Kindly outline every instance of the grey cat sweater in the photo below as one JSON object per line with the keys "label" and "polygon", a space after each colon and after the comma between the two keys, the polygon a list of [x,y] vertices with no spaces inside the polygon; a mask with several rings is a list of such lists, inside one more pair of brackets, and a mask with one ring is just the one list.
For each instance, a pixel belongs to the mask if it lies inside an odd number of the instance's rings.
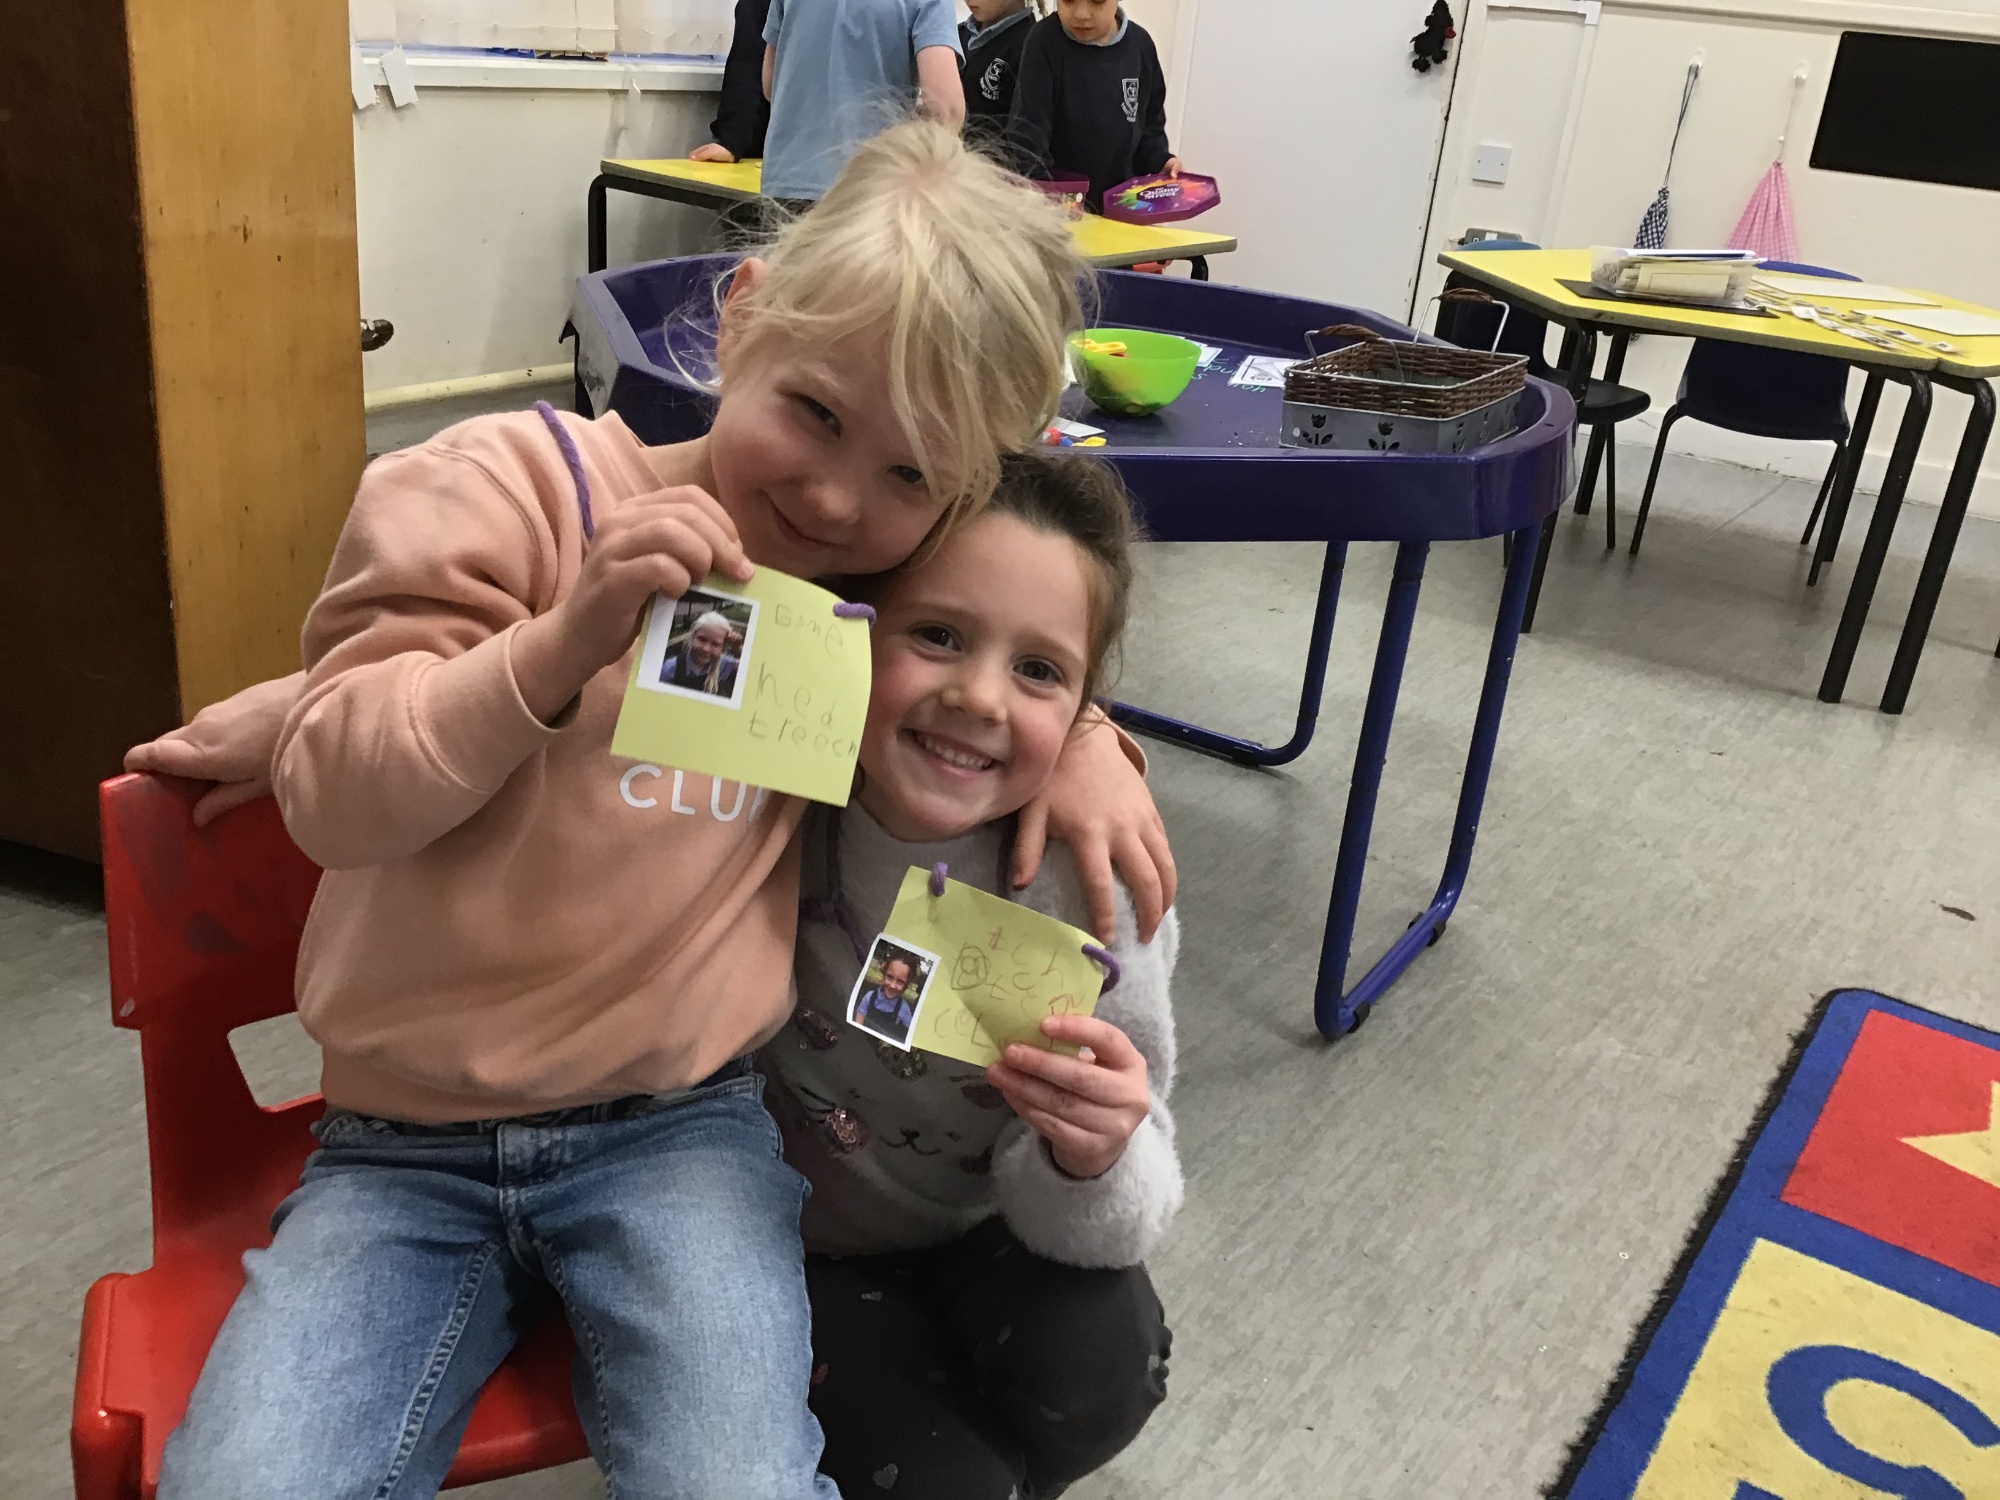
{"label": "grey cat sweater", "polygon": [[[1075,1180],[1056,1167],[1042,1139],[1009,1108],[978,1067],[922,1051],[903,1052],[848,1023],[845,1009],[866,949],[886,922],[907,868],[947,863],[952,878],[1004,896],[1012,820],[934,844],[894,840],[857,802],[841,811],[815,807],[805,822],[803,888],[807,901],[796,952],[797,1004],[792,1017],[759,1057],[789,1160],[813,1184],[802,1222],[808,1250],[840,1254],[885,1253],[947,1243],[998,1213],[1025,1245],[1050,1259],[1085,1267],[1136,1265],[1154,1250],[1181,1202],[1183,1183],[1166,1102],[1174,1077],[1175,1047],[1169,987],[1178,941],[1177,917],[1169,912],[1152,944],[1138,943],[1131,905],[1121,889],[1116,940],[1108,946],[1121,967],[1121,983],[1100,998],[1094,1014],[1125,1031],[1147,1062],[1152,1107],[1117,1163],[1098,1179]],[[1012,899],[1077,926],[1088,925],[1087,902],[1068,848],[1051,843],[1037,882]]]}

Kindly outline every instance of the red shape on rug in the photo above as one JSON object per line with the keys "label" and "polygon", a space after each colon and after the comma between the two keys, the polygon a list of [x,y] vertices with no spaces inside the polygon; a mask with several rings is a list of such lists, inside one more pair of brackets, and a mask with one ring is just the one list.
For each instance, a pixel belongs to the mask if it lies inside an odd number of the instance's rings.
{"label": "red shape on rug", "polygon": [[1910,1137],[1984,1132],[1993,1121],[1993,1084],[2000,1079],[2000,1051],[1881,1011],[1868,1013],[1781,1195],[1783,1200],[1993,1285],[2000,1286],[2000,1187],[1904,1142]]}

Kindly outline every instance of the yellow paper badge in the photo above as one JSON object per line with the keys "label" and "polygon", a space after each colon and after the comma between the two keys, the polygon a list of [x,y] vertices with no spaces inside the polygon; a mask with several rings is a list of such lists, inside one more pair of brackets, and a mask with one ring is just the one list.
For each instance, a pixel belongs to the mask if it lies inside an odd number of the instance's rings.
{"label": "yellow paper badge", "polygon": [[1053,1015],[1094,1013],[1105,971],[1084,950],[1096,941],[1082,930],[966,884],[913,866],[906,874],[885,929],[875,942],[849,1003],[849,1021],[900,1047],[922,1049],[982,1067],[999,1060],[1006,1045],[1017,1041],[1053,1051],[1074,1052],[1041,1034],[1041,1021]]}
{"label": "yellow paper badge", "polygon": [[613,736],[611,753],[844,807],[850,797],[869,693],[871,669],[868,621],[836,615],[839,599],[824,589],[768,568],[759,568],[747,585],[737,585],[713,575],[677,599],[654,597]]}

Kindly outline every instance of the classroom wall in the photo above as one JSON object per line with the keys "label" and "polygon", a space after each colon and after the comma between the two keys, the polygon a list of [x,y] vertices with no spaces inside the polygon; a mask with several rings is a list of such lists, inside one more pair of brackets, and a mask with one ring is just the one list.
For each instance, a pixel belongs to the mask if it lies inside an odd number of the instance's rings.
{"label": "classroom wall", "polygon": [[[635,101],[625,89],[565,90],[420,87],[415,105],[396,110],[383,92],[376,106],[356,113],[354,124],[362,313],[394,322],[396,338],[364,359],[365,386],[378,401],[382,392],[534,368],[560,374],[569,360],[559,338],[575,279],[586,270],[585,196],[601,157],[682,155],[705,139],[716,96],[703,91],[642,92]],[[709,216],[698,210],[615,192],[607,208],[612,263],[694,252],[707,247]]]}
{"label": "classroom wall", "polygon": [[[376,104],[353,118],[363,315],[393,321],[397,337],[364,360],[365,387],[375,401],[419,394],[436,383],[565,367],[568,347],[557,342],[574,280],[585,268],[584,199],[599,160],[605,155],[680,156],[705,140],[715,104],[712,81],[659,92],[648,85],[635,102],[618,81],[601,90],[430,86],[420,77],[416,104],[398,110],[378,87]],[[612,263],[707,250],[711,217],[704,212],[615,192],[608,200]],[[1178,0],[1126,0],[1128,14],[1150,30],[1169,69],[1175,54]]]}
{"label": "classroom wall", "polygon": [[[1463,26],[1465,53],[1434,206],[1426,262],[1469,225],[1514,230],[1547,245],[1628,243],[1659,182],[1686,64],[1698,49],[1705,65],[1673,174],[1670,244],[1721,245],[1774,154],[1797,66],[1810,70],[1786,153],[1802,260],[2000,306],[2000,193],[1816,171],[1807,165],[1818,111],[1842,29],[1905,30],[2000,40],[2000,0],[1958,0],[1954,8],[1879,0],[1606,0],[1601,9],[1582,0],[1473,0]],[[1673,431],[1670,448],[1817,480],[1828,461],[1826,445],[1774,443],[1683,422]],[[1678,340],[1645,337],[1634,344],[1624,378],[1654,395],[1654,411],[1622,431],[1649,443],[1676,390],[1687,344]],[[1969,402],[1940,389],[1910,494],[1933,503],[1941,495]],[[1903,402],[1892,385],[1877,419],[1863,486],[1878,485]],[[1481,142],[1513,146],[1509,181],[1498,187],[1470,181],[1472,159]],[[2000,447],[1988,457],[1973,508],[2000,518]],[[1443,280],[1442,270],[1427,264],[1418,292],[1420,308]]]}

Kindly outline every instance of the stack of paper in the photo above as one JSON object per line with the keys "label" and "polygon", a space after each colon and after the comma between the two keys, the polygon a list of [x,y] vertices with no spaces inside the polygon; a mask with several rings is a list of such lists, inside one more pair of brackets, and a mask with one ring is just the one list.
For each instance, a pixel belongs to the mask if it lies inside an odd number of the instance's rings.
{"label": "stack of paper", "polygon": [[1894,286],[1791,273],[1759,271],[1755,278],[1757,284],[1781,293],[1789,298],[1820,297],[1849,301],[1920,306],[1936,306],[1935,299]]}
{"label": "stack of paper", "polygon": [[1963,309],[1934,307],[1923,311],[1883,310],[1875,314],[1882,319],[1923,329],[1946,336],[1974,337],[2000,336],[2000,319],[1990,314]]}
{"label": "stack of paper", "polygon": [[1656,251],[1597,246],[1592,249],[1591,283],[1613,293],[1713,305],[1740,305],[1743,293],[1760,260],[1752,251],[1708,250]]}

